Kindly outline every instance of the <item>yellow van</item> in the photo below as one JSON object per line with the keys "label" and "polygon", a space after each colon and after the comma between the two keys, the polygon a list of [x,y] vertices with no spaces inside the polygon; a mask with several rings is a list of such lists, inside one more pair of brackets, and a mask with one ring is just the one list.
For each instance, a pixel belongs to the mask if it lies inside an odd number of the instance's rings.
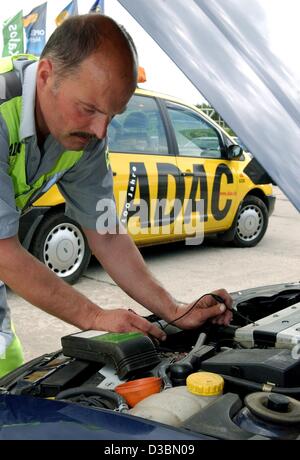
{"label": "yellow van", "polygon": [[[144,90],[137,89],[125,113],[114,118],[109,129],[109,158],[114,178],[114,192],[120,220],[139,246],[158,244],[189,238],[191,242],[195,236],[217,233],[224,239],[240,247],[253,247],[262,239],[267,229],[269,215],[273,212],[275,200],[269,178],[255,160],[239,146],[217,125],[196,107],[185,103],[175,98]],[[69,282],[75,282],[86,268],[91,256],[83,233],[78,224],[64,216],[64,201],[55,185],[21,218],[20,237],[22,244],[58,275]]]}

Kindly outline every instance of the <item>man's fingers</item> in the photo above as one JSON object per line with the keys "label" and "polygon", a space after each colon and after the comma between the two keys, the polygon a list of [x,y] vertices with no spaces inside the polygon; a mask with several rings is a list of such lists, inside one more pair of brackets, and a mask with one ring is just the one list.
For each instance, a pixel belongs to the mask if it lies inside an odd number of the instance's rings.
{"label": "man's fingers", "polygon": [[230,323],[232,319],[232,311],[228,309],[227,309],[225,313],[221,315],[214,317],[211,321],[212,324],[215,324],[228,326]]}
{"label": "man's fingers", "polygon": [[227,310],[225,314],[225,324],[228,325],[229,325],[233,317],[232,311],[231,310]]}
{"label": "man's fingers", "polygon": [[136,329],[143,333],[154,337],[160,340],[165,340],[166,336],[165,332],[160,329],[156,326],[145,319],[135,314],[131,314],[130,321],[131,325]]}
{"label": "man's fingers", "polygon": [[226,306],[223,304],[217,304],[217,305],[207,308],[202,308],[201,311],[201,320],[205,321],[210,318],[213,318],[222,314],[226,311]]}
{"label": "man's fingers", "polygon": [[[209,319],[213,319],[213,324],[221,324],[228,325],[232,318],[232,314],[231,310],[232,306],[232,298],[225,289],[220,289],[212,293],[224,301],[221,303],[217,303],[218,298],[211,295],[205,296],[197,305],[196,311],[193,312],[193,318],[191,322],[187,320],[186,325],[187,328],[193,327],[197,327],[197,322],[199,326]],[[140,316],[129,310],[128,315],[129,315],[128,322],[132,328],[131,330],[137,330],[144,334],[151,336],[159,340],[166,340],[166,333],[159,328]],[[177,321],[175,317],[172,322]],[[188,312],[186,309],[186,316]]]}
{"label": "man's fingers", "polygon": [[212,293],[222,298],[224,302],[224,303],[228,309],[230,309],[232,308],[232,304],[233,302],[232,298],[229,294],[225,289],[220,289]]}
{"label": "man's fingers", "polygon": [[146,335],[150,335],[159,340],[166,340],[166,333],[162,330],[142,317],[137,314],[132,310],[117,309],[109,311],[105,310],[102,312],[101,321],[101,325],[96,327],[97,329],[102,330],[109,330],[113,332],[139,332]]}

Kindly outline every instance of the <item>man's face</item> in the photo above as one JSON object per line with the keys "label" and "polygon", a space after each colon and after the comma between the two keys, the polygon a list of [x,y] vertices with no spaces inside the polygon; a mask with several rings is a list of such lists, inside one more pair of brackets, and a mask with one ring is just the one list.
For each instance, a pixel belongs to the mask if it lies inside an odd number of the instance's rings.
{"label": "man's face", "polygon": [[78,151],[84,149],[91,140],[96,138],[101,139],[105,138],[108,126],[113,116],[123,112],[136,87],[135,78],[121,73],[118,65],[111,61],[107,63],[105,57],[95,54],[84,60],[77,71],[71,75],[58,80],[54,68],[50,64],[50,72],[42,72],[43,65],[49,66],[49,62],[41,63],[38,73],[37,98],[40,108],[36,113],[38,126],[43,135],[50,133],[55,137],[57,141],[67,149]]}

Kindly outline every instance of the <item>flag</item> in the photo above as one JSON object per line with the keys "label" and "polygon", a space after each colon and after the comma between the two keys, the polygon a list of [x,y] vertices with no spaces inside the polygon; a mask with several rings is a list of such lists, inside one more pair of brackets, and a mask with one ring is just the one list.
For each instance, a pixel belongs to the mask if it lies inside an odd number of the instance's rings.
{"label": "flag", "polygon": [[97,13],[104,14],[104,0],[96,0],[92,7],[91,6],[90,13]]}
{"label": "flag", "polygon": [[47,2],[33,9],[28,15],[23,18],[23,21],[27,39],[27,53],[39,56],[43,50],[46,42],[46,28],[47,6]]}
{"label": "flag", "polygon": [[24,53],[24,48],[23,25],[23,11],[21,10],[15,17],[11,18],[4,22],[3,27],[3,51],[2,56],[11,56]]}
{"label": "flag", "polygon": [[77,0],[72,0],[71,3],[66,6],[56,18],[55,21],[56,25],[59,26],[68,18],[71,16],[75,16],[78,15],[78,7]]}

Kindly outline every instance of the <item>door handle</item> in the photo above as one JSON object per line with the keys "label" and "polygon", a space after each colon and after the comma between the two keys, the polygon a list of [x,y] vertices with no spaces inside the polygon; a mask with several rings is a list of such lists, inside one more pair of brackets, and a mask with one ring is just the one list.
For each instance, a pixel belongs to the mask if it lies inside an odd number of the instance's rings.
{"label": "door handle", "polygon": [[117,173],[115,172],[113,172],[113,177],[116,177],[117,175]]}
{"label": "door handle", "polygon": [[185,177],[194,177],[194,173],[190,171],[187,171],[180,174],[182,175],[180,176]]}

